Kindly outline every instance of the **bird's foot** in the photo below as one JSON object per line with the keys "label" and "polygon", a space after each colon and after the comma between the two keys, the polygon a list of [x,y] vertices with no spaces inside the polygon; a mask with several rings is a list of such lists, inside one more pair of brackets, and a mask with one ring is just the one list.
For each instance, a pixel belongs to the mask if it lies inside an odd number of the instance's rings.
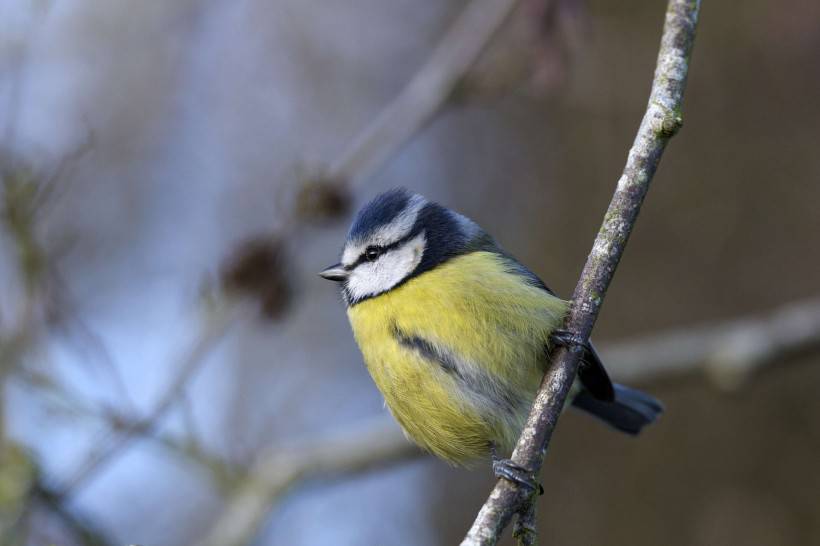
{"label": "bird's foot", "polygon": [[576,347],[584,348],[587,344],[586,340],[581,336],[567,330],[561,329],[554,329],[550,336],[550,342],[555,347],[564,347],[570,350]]}
{"label": "bird's foot", "polygon": [[521,485],[533,492],[538,491],[541,496],[544,492],[543,486],[535,479],[534,474],[529,470],[509,459],[498,458],[494,456],[492,464],[494,475],[498,478],[503,478],[507,480]]}

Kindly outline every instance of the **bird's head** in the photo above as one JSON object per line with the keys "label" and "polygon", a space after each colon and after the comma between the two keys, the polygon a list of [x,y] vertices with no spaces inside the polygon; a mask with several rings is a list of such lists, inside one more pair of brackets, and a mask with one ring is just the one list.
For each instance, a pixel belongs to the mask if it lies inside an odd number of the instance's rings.
{"label": "bird's head", "polygon": [[427,200],[400,187],[378,195],[358,212],[349,231],[343,248],[340,262],[322,271],[320,275],[326,279],[342,283],[342,292],[347,304],[351,305],[386,292],[455,256],[492,244],[491,239],[471,220],[442,206]]}

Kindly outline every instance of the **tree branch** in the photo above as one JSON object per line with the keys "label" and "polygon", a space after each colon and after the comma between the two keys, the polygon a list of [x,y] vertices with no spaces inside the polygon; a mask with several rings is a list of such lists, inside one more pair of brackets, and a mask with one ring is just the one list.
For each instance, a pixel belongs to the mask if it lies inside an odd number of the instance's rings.
{"label": "tree branch", "polygon": [[[639,210],[666,145],[682,124],[681,107],[700,4],[700,0],[670,0],[668,7],[649,104],[628,157],[627,163],[572,298],[572,305],[564,326],[582,344],[588,340],[608,288],[638,215]],[[526,424],[512,456],[513,461],[535,473],[539,472],[552,434],[576,374],[583,346],[577,344],[556,350],[553,364],[545,375]],[[494,545],[514,514],[528,509],[529,492],[518,484],[500,479],[482,508],[461,546]]]}

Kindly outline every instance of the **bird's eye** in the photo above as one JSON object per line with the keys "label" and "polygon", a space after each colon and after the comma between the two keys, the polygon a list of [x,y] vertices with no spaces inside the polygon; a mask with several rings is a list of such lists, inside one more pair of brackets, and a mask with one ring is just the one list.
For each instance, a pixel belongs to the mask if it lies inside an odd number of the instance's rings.
{"label": "bird's eye", "polygon": [[364,254],[364,258],[368,261],[373,261],[377,259],[383,252],[383,248],[378,246],[370,246],[366,248]]}

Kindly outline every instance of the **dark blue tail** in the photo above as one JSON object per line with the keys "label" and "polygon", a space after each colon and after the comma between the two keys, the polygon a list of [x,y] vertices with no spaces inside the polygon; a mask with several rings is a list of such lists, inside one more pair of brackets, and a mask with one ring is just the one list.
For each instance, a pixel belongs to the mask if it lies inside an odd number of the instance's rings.
{"label": "dark blue tail", "polygon": [[578,394],[573,401],[573,405],[597,417],[618,430],[633,435],[638,434],[643,427],[654,422],[664,410],[663,405],[649,394],[617,384],[613,384],[615,397],[613,401],[605,401],[595,398],[592,394],[585,390]]}

